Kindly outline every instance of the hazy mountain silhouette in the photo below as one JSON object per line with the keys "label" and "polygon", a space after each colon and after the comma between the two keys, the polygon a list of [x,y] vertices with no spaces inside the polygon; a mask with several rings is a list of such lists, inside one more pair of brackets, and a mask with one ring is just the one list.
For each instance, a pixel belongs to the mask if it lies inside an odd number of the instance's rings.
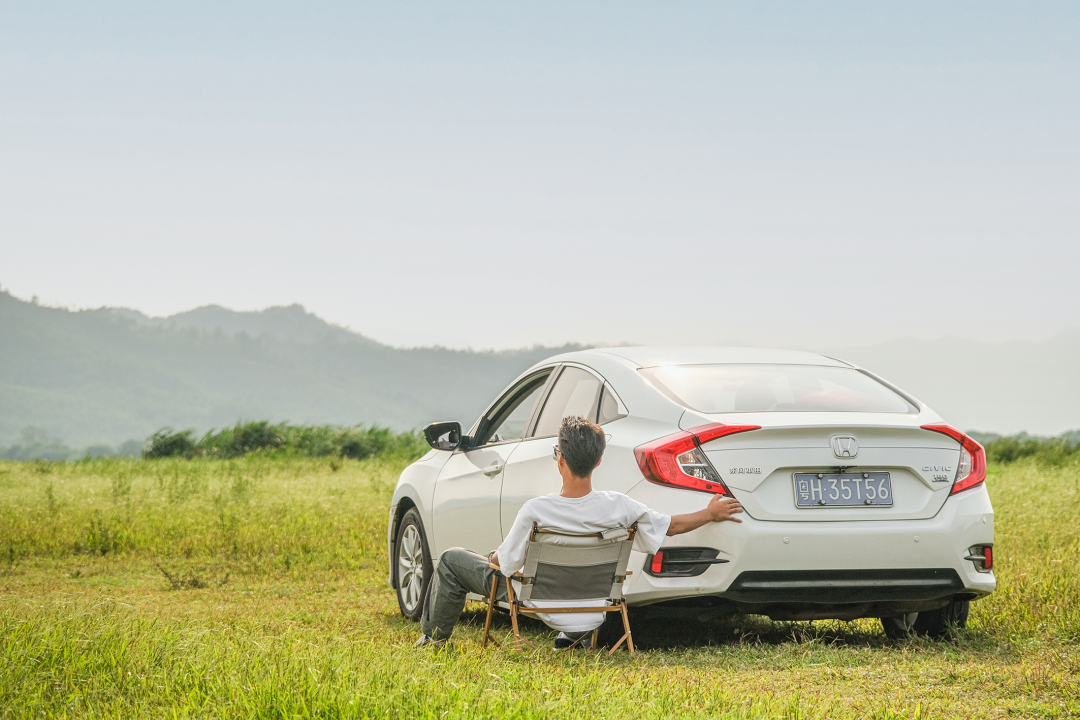
{"label": "hazy mountain silhouette", "polygon": [[471,424],[494,395],[522,371],[540,359],[577,346],[496,352],[459,351],[440,348],[401,349],[389,347],[322,320],[297,305],[244,313],[211,306],[165,318],[149,318],[137,311],[110,308],[76,311],[38,306],[0,291],[0,446],[14,442],[23,428],[33,426],[74,445],[118,443],[131,438],[143,438],[165,425],[202,430],[234,424],[238,419],[287,420],[298,423],[378,423],[398,429],[415,428],[435,419],[457,419]]}
{"label": "hazy mountain silhouette", "polygon": [[[78,447],[143,438],[163,426],[203,430],[232,424],[240,419],[343,424],[378,423],[397,429],[415,428],[435,419],[455,419],[471,424],[495,394],[524,369],[543,358],[578,346],[487,352],[426,348],[404,349],[386,346],[345,328],[329,324],[298,305],[242,313],[211,305],[165,318],[150,318],[135,310],[107,308],[81,311],[44,307],[0,291],[0,447],[18,442],[29,447],[27,429]],[[876,345],[833,350],[826,353],[861,365],[889,379],[939,411],[951,423],[965,430],[1054,434],[1080,427],[1080,330],[1041,342],[982,343],[954,338],[931,340],[902,339]]]}
{"label": "hazy mountain silhouette", "polygon": [[136,310],[117,308],[104,310],[119,317],[133,320],[137,326],[178,329],[190,328],[209,333],[221,332],[226,335],[245,334],[252,337],[262,337],[301,343],[313,343],[326,340],[352,341],[375,347],[378,343],[350,330],[330,324],[308,312],[299,303],[288,306],[274,307],[259,311],[235,311],[216,305],[210,305],[162,318],[151,318]]}

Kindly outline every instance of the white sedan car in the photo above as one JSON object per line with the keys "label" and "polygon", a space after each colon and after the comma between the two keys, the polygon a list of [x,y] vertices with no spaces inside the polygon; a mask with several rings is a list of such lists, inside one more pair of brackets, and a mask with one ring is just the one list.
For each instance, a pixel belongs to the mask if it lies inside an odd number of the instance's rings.
{"label": "white sedan car", "polygon": [[949,426],[928,407],[882,379],[852,364],[806,352],[741,348],[669,348],[625,347],[581,351],[555,356],[529,369],[496,399],[466,435],[457,422],[435,423],[424,429],[432,450],[402,472],[390,508],[388,534],[390,578],[405,617],[419,618],[434,564],[445,549],[459,546],[484,554],[498,546],[526,500],[560,490],[561,481],[551,453],[562,418],[576,414],[597,421],[608,434],[608,448],[592,479],[595,489],[621,491],[663,514],[699,511],[713,493],[733,496],[743,505],[742,523],[716,523],[668,540],[656,555],[633,554],[624,593],[631,607],[702,619],[738,612],[766,615],[777,620],[880,618],[887,635],[898,638],[912,631],[937,638],[966,622],[969,602],[993,592],[994,514],[985,485],[985,452],[976,441]]}

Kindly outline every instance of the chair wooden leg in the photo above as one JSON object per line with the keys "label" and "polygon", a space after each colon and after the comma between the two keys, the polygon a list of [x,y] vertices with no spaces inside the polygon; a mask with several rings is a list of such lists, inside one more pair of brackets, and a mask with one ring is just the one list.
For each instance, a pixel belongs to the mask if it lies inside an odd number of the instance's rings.
{"label": "chair wooden leg", "polygon": [[511,619],[513,631],[515,639],[515,648],[519,653],[521,650],[522,639],[519,630],[517,608],[516,601],[511,604]]}
{"label": "chair wooden leg", "polygon": [[511,603],[511,618],[515,640],[516,651],[521,652],[523,643],[533,650],[537,649],[536,645],[521,635],[518,620],[519,615],[517,611],[518,606],[517,602]]}
{"label": "chair wooden leg", "polygon": [[518,622],[517,602],[515,597],[511,580],[507,577],[506,581],[507,585],[507,595],[510,607],[512,627],[515,639],[515,648],[519,653],[521,650],[522,638],[520,634]]}
{"label": "chair wooden leg", "polygon": [[481,647],[485,649],[489,638],[498,646],[499,642],[490,636],[490,628],[492,623],[494,608],[496,601],[496,594],[498,579],[498,572],[492,579],[491,590],[489,595],[487,613],[484,630],[484,634]]}
{"label": "chair wooden leg", "polygon": [[625,599],[621,599],[621,611],[629,653],[633,654],[635,651],[633,643],[631,631],[628,618],[628,611]]}
{"label": "chair wooden leg", "polygon": [[[590,633],[586,632],[577,638],[571,645],[566,648],[568,650],[576,648]],[[593,641],[593,646],[595,646],[595,638]],[[593,633],[594,635],[596,631],[594,629]]]}
{"label": "chair wooden leg", "polygon": [[597,628],[592,631],[590,650],[595,650],[598,648],[598,644],[599,628]]}
{"label": "chair wooden leg", "polygon": [[627,607],[624,599],[620,601],[620,611],[622,616],[625,633],[611,649],[608,653],[608,657],[612,655],[626,640],[628,652],[634,654],[634,648],[628,618]]}

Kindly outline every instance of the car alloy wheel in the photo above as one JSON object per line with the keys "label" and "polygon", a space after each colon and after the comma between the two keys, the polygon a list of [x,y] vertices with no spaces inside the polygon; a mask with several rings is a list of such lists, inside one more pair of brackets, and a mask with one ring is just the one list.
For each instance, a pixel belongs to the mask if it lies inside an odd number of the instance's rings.
{"label": "car alloy wheel", "polygon": [[423,561],[419,531],[414,525],[408,525],[403,532],[398,554],[399,579],[404,609],[408,613],[414,612],[420,600],[420,591],[424,581]]}
{"label": "car alloy wheel", "polygon": [[433,569],[427,545],[417,511],[411,508],[402,519],[395,545],[397,592],[400,610],[405,617],[416,620],[421,617],[425,600]]}

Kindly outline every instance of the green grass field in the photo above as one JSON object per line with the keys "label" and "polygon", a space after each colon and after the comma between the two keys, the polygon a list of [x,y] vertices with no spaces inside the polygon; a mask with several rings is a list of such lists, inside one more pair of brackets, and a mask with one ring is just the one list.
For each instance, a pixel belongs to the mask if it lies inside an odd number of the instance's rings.
{"label": "green grass field", "polygon": [[385,525],[389,497],[404,460],[274,459],[250,457],[232,460],[99,460],[70,463],[0,463],[0,716],[420,717],[799,718],[1080,717],[1080,468],[1074,463],[1043,469],[1031,458],[991,469],[988,485],[998,514],[995,556],[999,590],[972,606],[969,627],[947,642],[885,640],[876,621],[777,623],[751,616],[703,625],[635,625],[640,654],[553,653],[546,628],[532,623],[525,630],[546,647],[533,655],[478,648],[483,615],[473,607],[450,648],[413,651],[418,627],[400,617],[386,577]]}

